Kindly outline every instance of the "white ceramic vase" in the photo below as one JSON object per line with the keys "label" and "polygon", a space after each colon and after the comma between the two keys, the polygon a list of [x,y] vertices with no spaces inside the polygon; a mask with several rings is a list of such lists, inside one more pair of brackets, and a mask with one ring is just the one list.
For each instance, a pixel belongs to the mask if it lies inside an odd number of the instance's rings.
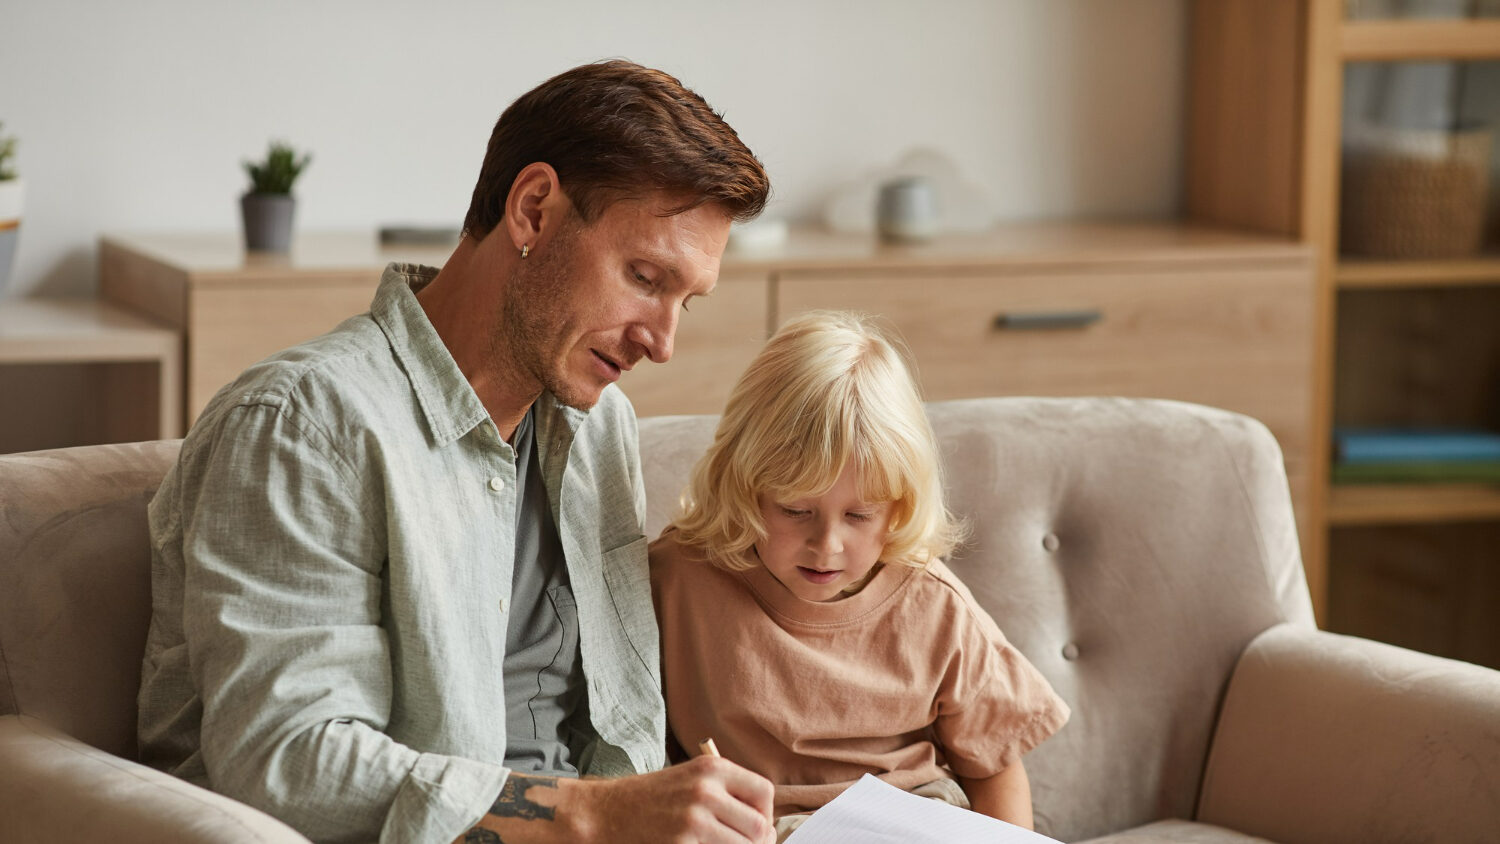
{"label": "white ceramic vase", "polygon": [[887,182],[879,188],[876,212],[877,230],[885,241],[899,243],[914,243],[929,240],[938,232],[939,220],[936,191],[932,182],[923,176],[907,176]]}
{"label": "white ceramic vase", "polygon": [[15,259],[19,237],[19,232],[24,196],[24,185],[22,180],[18,178],[0,181],[0,295],[7,289]]}

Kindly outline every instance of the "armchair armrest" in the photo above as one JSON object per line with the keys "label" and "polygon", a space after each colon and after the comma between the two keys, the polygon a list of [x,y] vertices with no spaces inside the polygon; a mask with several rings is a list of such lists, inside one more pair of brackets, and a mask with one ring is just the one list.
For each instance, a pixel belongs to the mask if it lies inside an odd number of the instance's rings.
{"label": "armchair armrest", "polygon": [[102,840],[125,844],[155,844],[159,842],[259,842],[263,844],[306,844],[308,840],[278,820],[255,809],[143,765],[117,757],[75,739],[33,718],[13,715],[0,717],[0,817],[5,818],[4,835],[7,841],[69,841]]}
{"label": "armchair armrest", "polygon": [[1212,745],[1198,808],[1198,820],[1289,844],[1396,841],[1490,841],[1500,826],[1500,672],[1361,639],[1322,632],[1295,625],[1279,625],[1253,639],[1234,670]]}

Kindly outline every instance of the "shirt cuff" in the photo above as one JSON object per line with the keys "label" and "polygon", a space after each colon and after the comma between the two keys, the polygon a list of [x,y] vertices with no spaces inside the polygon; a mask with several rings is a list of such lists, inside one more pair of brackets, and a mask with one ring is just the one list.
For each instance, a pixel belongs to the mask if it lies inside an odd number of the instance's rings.
{"label": "shirt cuff", "polygon": [[451,842],[476,824],[493,805],[510,771],[503,766],[440,754],[422,753],[397,794],[380,835],[380,842]]}

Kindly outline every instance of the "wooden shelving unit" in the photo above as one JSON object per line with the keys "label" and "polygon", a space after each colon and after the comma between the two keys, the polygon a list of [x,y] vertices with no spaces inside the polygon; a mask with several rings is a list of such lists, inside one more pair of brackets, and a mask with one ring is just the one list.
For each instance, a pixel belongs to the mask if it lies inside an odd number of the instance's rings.
{"label": "wooden shelving unit", "polygon": [[1369,61],[1459,60],[1468,61],[1500,58],[1500,21],[1486,20],[1363,20],[1343,22],[1340,28],[1340,57],[1346,62]]}
{"label": "wooden shelving unit", "polygon": [[1435,484],[1427,485],[1403,484],[1337,486],[1332,489],[1327,513],[1329,525],[1335,527],[1370,525],[1424,524],[1445,522],[1500,520],[1500,487],[1477,484]]}
{"label": "wooden shelving unit", "polygon": [[[1493,236],[1486,253],[1457,260],[1383,261],[1339,255],[1341,140],[1345,71],[1353,62],[1500,61],[1500,20],[1345,20],[1346,0],[1195,0],[1190,8],[1190,72],[1187,187],[1188,216],[1194,220],[1289,235],[1316,247],[1319,261],[1314,376],[1316,398],[1310,427],[1316,442],[1329,443],[1336,424],[1399,424],[1401,414],[1420,407],[1438,424],[1485,424],[1499,401],[1479,394],[1500,360],[1500,265]],[[1385,554],[1384,570],[1408,572],[1463,556],[1464,566],[1493,553],[1500,535],[1500,486],[1468,484],[1329,484],[1331,447],[1314,448],[1311,538],[1305,561],[1320,621],[1326,625],[1339,596],[1321,597],[1340,586],[1334,568],[1354,569],[1361,558]],[[1367,598],[1381,588],[1402,588],[1394,579],[1387,584],[1361,583],[1346,592]],[[1332,614],[1369,620],[1377,613],[1349,614],[1347,606]]]}
{"label": "wooden shelving unit", "polygon": [[1500,285],[1500,256],[1488,256],[1471,259],[1440,261],[1383,261],[1352,259],[1342,259],[1337,266],[1335,282],[1339,290],[1477,285]]}

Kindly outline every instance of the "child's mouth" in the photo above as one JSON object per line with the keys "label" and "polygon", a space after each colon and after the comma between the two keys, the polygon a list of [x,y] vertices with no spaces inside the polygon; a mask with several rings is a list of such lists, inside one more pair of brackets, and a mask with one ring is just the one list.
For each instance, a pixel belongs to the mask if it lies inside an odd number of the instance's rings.
{"label": "child's mouth", "polygon": [[837,570],[821,570],[799,566],[798,569],[799,574],[812,583],[822,585],[830,582],[837,578],[841,571]]}

